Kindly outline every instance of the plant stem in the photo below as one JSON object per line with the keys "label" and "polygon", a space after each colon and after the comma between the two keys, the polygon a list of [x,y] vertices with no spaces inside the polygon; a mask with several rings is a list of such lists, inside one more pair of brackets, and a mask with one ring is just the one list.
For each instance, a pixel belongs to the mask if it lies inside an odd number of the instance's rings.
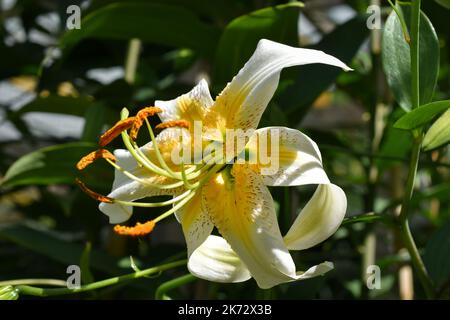
{"label": "plant stem", "polygon": [[432,299],[435,295],[433,282],[432,281],[428,274],[425,266],[420,255],[410,230],[408,221],[407,219],[400,222],[400,226],[401,234],[403,242],[406,247],[408,251],[413,265],[420,280],[426,295],[428,299]]}
{"label": "plant stem", "polygon": [[420,16],[420,12],[421,0],[415,0],[412,2],[411,25],[411,43],[410,47],[411,69],[411,97],[412,109],[418,108],[420,104],[419,81],[419,45],[420,37],[419,39]]}
{"label": "plant stem", "polygon": [[67,284],[67,282],[63,280],[57,279],[16,279],[18,280],[13,280],[1,281],[0,283],[0,287],[11,285],[9,286],[28,285],[40,285],[57,286],[61,286],[65,287]]}
{"label": "plant stem", "polygon": [[129,42],[127,54],[125,64],[125,81],[129,83],[129,84],[133,84],[135,81],[136,70],[137,68],[141,46],[141,41],[138,39],[134,38],[129,41]]}
{"label": "plant stem", "polygon": [[406,185],[406,190],[403,198],[401,210],[399,216],[399,221],[407,220],[409,212],[410,206],[410,201],[412,197],[413,193],[416,175],[418,167],[421,146],[422,138],[422,133],[416,130],[414,133],[415,138],[414,138],[409,167],[408,175]]}
{"label": "plant stem", "polygon": [[51,289],[35,287],[24,285],[20,285],[15,288],[19,290],[19,294],[38,296],[42,297],[60,295],[79,293],[94,290],[112,285],[119,284],[119,283],[136,279],[157,273],[170,269],[181,266],[185,265],[187,262],[187,260],[182,260],[173,262],[139,271],[134,273],[107,279],[85,285],[78,288],[71,289],[67,288],[61,288]]}
{"label": "plant stem", "polygon": [[[413,193],[415,181],[419,160],[422,141],[423,137],[422,130],[419,129],[412,132],[414,138],[408,175],[405,192],[400,213],[398,218],[400,231],[404,245],[405,245],[410,255],[412,263],[424,289],[426,295],[429,299],[434,297],[434,288],[433,283],[427,272],[426,268],[418,251],[409,227],[408,216],[410,209],[410,204]],[[412,3],[411,26],[411,44],[410,48],[411,68],[411,97],[412,109],[418,108],[420,103],[419,78],[419,42],[420,10],[421,0],[414,0]]]}
{"label": "plant stem", "polygon": [[155,300],[169,300],[171,299],[166,293],[171,290],[181,286],[187,284],[196,280],[197,278],[190,274],[185,275],[166,282],[159,286],[156,291],[155,294]]}

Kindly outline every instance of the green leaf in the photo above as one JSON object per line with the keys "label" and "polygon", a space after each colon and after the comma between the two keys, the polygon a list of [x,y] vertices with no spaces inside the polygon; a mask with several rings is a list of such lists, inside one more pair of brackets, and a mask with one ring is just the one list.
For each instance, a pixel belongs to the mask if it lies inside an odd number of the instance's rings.
{"label": "green leaf", "polygon": [[383,222],[387,223],[389,221],[388,218],[382,215],[374,214],[361,214],[363,215],[358,215],[346,218],[343,220],[342,225],[343,226],[356,223],[366,223]]}
{"label": "green leaf", "polygon": [[430,128],[426,134],[423,141],[423,149],[427,151],[442,146],[450,141],[450,108],[442,116],[438,118]]}
{"label": "green leaf", "polygon": [[51,113],[64,114],[78,116],[82,117],[88,108],[94,103],[92,98],[84,97],[66,97],[55,95],[50,95],[46,97],[38,97],[34,100],[23,107],[16,112],[11,115],[15,116],[13,117],[21,115],[25,113],[34,112],[44,112]]}
{"label": "green leaf", "polygon": [[210,56],[214,53],[219,35],[219,30],[213,26],[203,22],[189,10],[179,7],[167,5],[138,2],[128,2],[124,3],[114,3],[92,12],[82,19],[80,29],[74,29],[66,32],[60,40],[60,45],[64,48],[71,48],[84,39],[89,38],[115,39],[126,40],[133,38],[138,38],[145,42],[177,47],[185,47],[190,48],[206,56]]}
{"label": "green leaf", "polygon": [[444,7],[448,9],[450,9],[450,0],[435,0],[437,3]]}
{"label": "green leaf", "polygon": [[[405,111],[411,110],[411,97],[410,48],[404,37],[400,21],[393,10],[387,20],[384,29],[382,43],[382,54],[383,66],[389,86],[396,100]],[[438,75],[439,67],[439,43],[437,35],[433,26],[427,16],[422,11],[421,16],[419,34],[419,53],[420,59],[419,74],[420,89],[419,87],[420,101],[420,106],[429,103],[432,99],[434,92]],[[410,25],[410,6],[398,7],[403,13],[406,24]]]}
{"label": "green leaf", "polygon": [[[306,115],[308,109],[321,93],[329,88],[333,83],[342,70],[338,68],[316,64],[318,65],[307,65],[296,67],[292,84],[276,98],[283,110],[287,110],[292,126],[297,126],[303,116]],[[337,27],[332,32],[328,34],[316,45],[309,47],[311,49],[321,50],[338,58],[348,64],[353,58],[368,35],[369,31],[366,26],[367,15],[360,15]]]}
{"label": "green leaf", "polygon": [[[78,161],[85,155],[91,151],[95,150],[97,146],[93,143],[81,142],[76,142],[47,147],[35,151],[25,155],[16,161],[7,171],[1,185],[6,186],[28,185],[33,184],[38,185],[61,184],[72,184],[75,178],[80,175],[75,166]],[[98,175],[97,178],[93,177],[91,183],[99,186]]]}
{"label": "green leaf", "polygon": [[442,285],[450,276],[450,222],[448,222],[432,235],[427,244],[425,250],[424,258],[424,262],[431,277],[434,281],[437,286]]}
{"label": "green leaf", "polygon": [[383,136],[378,154],[379,158],[375,161],[380,170],[384,170],[390,167],[396,163],[382,158],[398,158],[403,159],[407,158],[409,153],[412,146],[411,134],[407,131],[399,129],[393,127],[393,123],[399,118],[399,114],[403,114],[405,112],[399,108],[393,111],[390,116]]}
{"label": "green leaf", "polygon": [[[25,224],[5,225],[0,228],[0,238],[5,239],[9,241],[33,251],[41,254],[66,265],[78,264],[83,251],[83,245],[64,240],[48,230],[42,229],[33,223],[27,223]],[[90,265],[97,270],[111,274],[116,274],[121,273],[121,269],[116,266],[117,261],[113,258],[107,255],[102,251],[91,250],[91,254]]]}
{"label": "green leaf", "polygon": [[396,121],[394,125],[395,128],[409,130],[416,128],[425,124],[430,121],[438,114],[450,108],[450,100],[439,101],[430,103],[419,107],[406,114]]}
{"label": "green leaf", "polygon": [[220,39],[216,54],[214,66],[214,83],[221,86],[231,80],[244,65],[254,51],[259,40],[263,38],[294,46],[298,46],[298,36],[297,29],[300,3],[296,2],[295,3],[285,4],[261,9],[239,17],[230,22],[226,27]]}
{"label": "green leaf", "polygon": [[92,248],[91,242],[87,242],[81,255],[80,262],[81,275],[81,279],[83,284],[88,284],[94,282],[94,278],[91,272],[90,267],[90,259]]}
{"label": "green leaf", "polygon": [[85,114],[85,124],[83,130],[82,136],[80,140],[83,141],[93,142],[97,142],[101,133],[103,126],[106,121],[106,117],[107,109],[105,105],[101,104],[96,104],[88,108]]}

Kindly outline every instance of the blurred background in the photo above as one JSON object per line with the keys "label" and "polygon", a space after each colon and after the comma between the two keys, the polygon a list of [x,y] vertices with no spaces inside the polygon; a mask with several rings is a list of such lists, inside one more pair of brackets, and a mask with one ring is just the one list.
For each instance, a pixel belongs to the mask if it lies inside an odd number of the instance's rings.
{"label": "blurred background", "polygon": [[[410,133],[392,128],[392,123],[405,112],[394,101],[386,83],[381,56],[383,25],[391,10],[387,1],[305,0],[303,9],[289,1],[245,0],[85,0],[1,0],[0,27],[0,253],[0,281],[23,278],[67,278],[67,265],[82,265],[84,283],[133,272],[129,256],[140,269],[186,256],[186,249],[181,229],[175,219],[168,219],[149,236],[141,239],[117,237],[95,203],[74,185],[74,178],[80,176],[95,190],[105,194],[110,190],[114,170],[99,162],[81,174],[73,167],[80,157],[95,149],[99,135],[119,118],[120,108],[127,107],[132,112],[152,104],[155,99],[171,99],[188,91],[203,77],[209,82],[214,97],[249,59],[261,37],[291,45],[322,50],[348,63],[356,71],[344,74],[336,68],[313,65],[290,68],[284,71],[276,95],[264,115],[260,126],[277,125],[299,128],[319,144],[329,178],[346,191],[349,206],[346,220],[334,236],[315,248],[295,253],[294,257],[299,270],[326,260],[335,262],[335,270],[322,277],[261,290],[253,280],[238,284],[218,284],[195,279],[169,293],[171,298],[236,299],[244,298],[287,299],[407,299],[425,297],[414,276],[409,261],[395,231],[384,218],[395,215],[403,191],[410,148]],[[440,290],[441,297],[449,297],[450,253],[450,174],[449,147],[422,154],[414,199],[414,209],[411,219],[413,233],[432,277]],[[440,66],[435,99],[450,99],[448,8],[448,1],[423,1],[422,9],[433,23],[439,40]],[[67,299],[82,298],[152,299],[159,285],[188,272],[181,269],[90,293],[68,296]],[[272,188],[271,192],[276,202],[282,233],[286,232],[292,221],[314,191],[314,185],[295,188]],[[366,284],[370,264],[380,266],[381,286],[369,290]],[[132,222],[145,220],[149,213],[139,209]],[[118,138],[110,149],[123,147]]]}

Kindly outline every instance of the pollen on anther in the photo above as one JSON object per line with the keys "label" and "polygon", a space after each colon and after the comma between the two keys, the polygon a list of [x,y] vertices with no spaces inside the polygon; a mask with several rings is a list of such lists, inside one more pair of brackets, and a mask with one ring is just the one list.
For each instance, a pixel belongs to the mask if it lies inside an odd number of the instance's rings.
{"label": "pollen on anther", "polygon": [[147,235],[153,231],[155,225],[154,221],[151,220],[144,223],[139,223],[139,222],[133,227],[124,226],[120,225],[115,225],[114,230],[117,234],[127,236],[131,236],[135,237]]}
{"label": "pollen on anther", "polygon": [[114,202],[113,199],[106,196],[100,194],[88,188],[80,179],[76,178],[75,181],[82,191],[95,200],[102,202],[108,203],[112,203]]}
{"label": "pollen on anther", "polygon": [[163,111],[159,108],[157,107],[146,107],[142,109],[136,114],[135,119],[130,132],[130,137],[134,140],[136,140],[140,127],[142,126],[145,119],[154,115],[158,113]]}
{"label": "pollen on anther", "polygon": [[176,127],[181,128],[185,128],[189,129],[190,127],[190,125],[188,121],[184,120],[172,120],[174,121],[169,121],[158,124],[155,128],[159,130],[162,130],[168,128]]}
{"label": "pollen on anther", "polygon": [[115,157],[112,153],[105,149],[100,149],[92,152],[80,159],[76,166],[79,171],[80,169],[80,171],[84,169],[98,159],[108,159],[113,161],[117,161]]}
{"label": "pollen on anther", "polygon": [[119,135],[124,131],[127,130],[132,127],[135,120],[135,118],[134,117],[130,117],[119,121],[111,128],[106,131],[100,138],[99,143],[102,147],[107,145],[108,144]]}

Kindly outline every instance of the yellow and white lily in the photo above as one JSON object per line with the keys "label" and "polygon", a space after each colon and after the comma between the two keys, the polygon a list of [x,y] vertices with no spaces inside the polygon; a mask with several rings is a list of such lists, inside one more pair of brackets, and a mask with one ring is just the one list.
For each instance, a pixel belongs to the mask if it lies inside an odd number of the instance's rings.
{"label": "yellow and white lily", "polygon": [[[188,250],[188,270],[197,277],[218,282],[241,282],[253,277],[261,288],[269,288],[282,283],[321,275],[333,268],[333,263],[325,262],[312,267],[304,272],[298,272],[289,251],[307,249],[325,240],[337,230],[345,215],[347,203],[345,194],[341,188],[331,183],[322,167],[322,158],[316,143],[300,131],[283,127],[269,127],[255,130],[243,150],[234,150],[238,153],[258,154],[258,137],[276,129],[279,134],[279,148],[277,154],[271,154],[279,163],[278,169],[270,175],[261,173],[265,166],[261,163],[237,162],[233,163],[215,162],[210,158],[194,164],[175,164],[172,160],[173,150],[184,144],[191,144],[190,135],[195,121],[201,121],[203,125],[202,146],[221,139],[206,134],[207,130],[214,129],[222,134],[228,129],[256,129],[260,119],[278,85],[281,70],[287,67],[315,63],[327,64],[349,70],[347,66],[339,60],[320,51],[307,49],[295,48],[266,40],[261,40],[251,58],[215,100],[211,98],[206,81],[202,81],[190,92],[170,101],[155,101],[155,107],[147,108],[130,118],[126,109],[122,113],[122,120],[103,136],[102,146],[120,133],[128,150],[115,150],[114,156],[103,149],[82,159],[79,164],[80,170],[97,158],[104,158],[116,168],[114,180],[111,193],[107,197],[96,194],[81,183],[82,188],[92,196],[101,201],[100,210],[108,216],[111,223],[118,224],[130,219],[133,206],[147,207],[172,206],[168,211],[158,217],[134,227],[115,226],[115,230],[121,234],[142,235],[150,232],[157,223],[174,213],[182,227]],[[296,186],[317,183],[316,192],[299,214],[287,234],[282,236],[278,224],[273,200],[267,186]],[[152,141],[140,148],[132,139],[145,121]],[[157,113],[160,118],[162,131],[156,137],[146,117]],[[154,203],[138,202],[139,199],[160,195],[174,195],[171,200]],[[222,237],[211,234],[215,226]],[[180,131],[184,137],[180,141]]]}

